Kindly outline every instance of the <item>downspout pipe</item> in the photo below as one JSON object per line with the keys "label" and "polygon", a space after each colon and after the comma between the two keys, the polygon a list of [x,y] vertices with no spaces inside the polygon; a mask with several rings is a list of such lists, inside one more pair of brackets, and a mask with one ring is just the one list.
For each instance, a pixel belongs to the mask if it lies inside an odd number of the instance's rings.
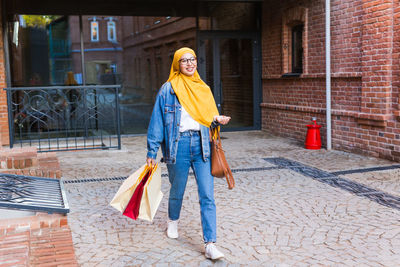
{"label": "downspout pipe", "polygon": [[327,135],[326,133],[327,139],[327,150],[332,150],[331,131],[331,50],[330,52],[331,47],[331,43],[330,20],[330,0],[325,0],[326,13],[325,16],[325,34],[326,68],[326,127]]}

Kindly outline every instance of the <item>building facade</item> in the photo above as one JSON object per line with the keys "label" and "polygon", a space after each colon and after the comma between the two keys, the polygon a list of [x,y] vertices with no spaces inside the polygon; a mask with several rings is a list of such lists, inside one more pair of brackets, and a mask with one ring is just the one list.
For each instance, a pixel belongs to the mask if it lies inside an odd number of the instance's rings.
{"label": "building facade", "polygon": [[[331,1],[331,38],[332,102],[332,145],[334,149],[356,152],[397,161],[400,161],[399,94],[400,4],[395,1],[360,1]],[[305,125],[309,122],[311,117],[316,117],[322,126],[323,142],[326,137],[325,64],[325,13],[324,1],[263,1],[263,25],[262,29],[263,65],[262,77],[263,83],[262,128],[275,134],[300,140],[305,140]],[[303,58],[302,71],[297,75],[284,75],[297,72],[292,70],[291,34],[297,25],[302,25],[302,46]]]}

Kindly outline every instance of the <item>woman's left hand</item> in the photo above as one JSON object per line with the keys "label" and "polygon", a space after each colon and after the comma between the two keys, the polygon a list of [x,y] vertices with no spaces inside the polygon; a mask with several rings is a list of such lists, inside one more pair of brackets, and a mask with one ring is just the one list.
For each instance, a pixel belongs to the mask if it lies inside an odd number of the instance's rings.
{"label": "woman's left hand", "polygon": [[217,116],[215,116],[214,119],[219,123],[223,125],[224,125],[228,124],[231,118],[232,117],[221,115]]}

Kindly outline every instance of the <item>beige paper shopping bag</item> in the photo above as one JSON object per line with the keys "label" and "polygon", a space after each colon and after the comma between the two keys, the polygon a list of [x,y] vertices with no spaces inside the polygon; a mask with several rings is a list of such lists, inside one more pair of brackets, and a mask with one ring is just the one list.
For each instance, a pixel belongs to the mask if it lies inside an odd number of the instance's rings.
{"label": "beige paper shopping bag", "polygon": [[150,221],[152,221],[159,206],[163,196],[161,189],[161,171],[158,163],[153,169],[152,173],[144,188],[144,190],[141,201],[140,206],[138,218]]}
{"label": "beige paper shopping bag", "polygon": [[149,170],[149,167],[145,164],[127,178],[120,187],[119,189],[110,203],[111,206],[118,210],[122,213],[125,209],[129,202],[137,186],[145,175]]}

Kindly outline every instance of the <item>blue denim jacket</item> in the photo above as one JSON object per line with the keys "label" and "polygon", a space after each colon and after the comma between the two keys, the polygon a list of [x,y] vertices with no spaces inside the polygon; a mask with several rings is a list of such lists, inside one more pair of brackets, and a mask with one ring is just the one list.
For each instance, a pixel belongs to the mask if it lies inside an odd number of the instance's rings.
{"label": "blue denim jacket", "polygon": [[[163,161],[168,164],[176,162],[177,148],[180,135],[179,133],[181,114],[181,110],[182,108],[175,94],[170,82],[165,82],[158,93],[150,121],[147,134],[147,151],[148,149],[147,157],[155,159],[160,145],[163,153]],[[210,143],[209,130],[206,126],[200,125],[200,129],[203,157],[203,161],[208,161],[210,156]]]}

